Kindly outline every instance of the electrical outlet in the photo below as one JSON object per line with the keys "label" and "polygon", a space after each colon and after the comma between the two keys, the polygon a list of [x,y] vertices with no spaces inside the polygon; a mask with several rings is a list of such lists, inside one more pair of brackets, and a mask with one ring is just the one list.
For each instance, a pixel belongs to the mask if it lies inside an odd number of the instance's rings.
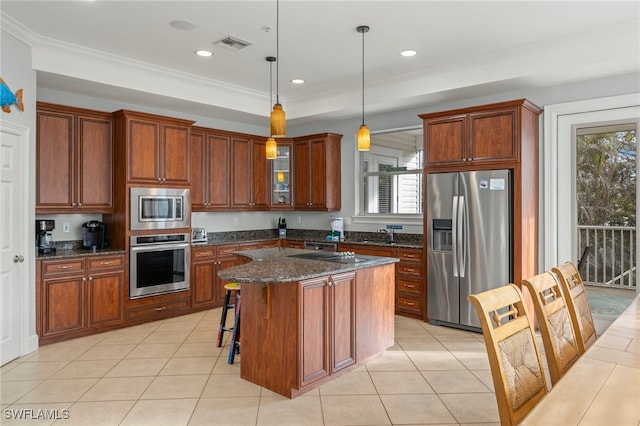
{"label": "electrical outlet", "polygon": [[238,225],[238,217],[234,217],[233,219],[233,223],[234,225]]}
{"label": "electrical outlet", "polygon": [[297,223],[300,224],[301,222],[301,216],[297,216]]}
{"label": "electrical outlet", "polygon": [[64,222],[62,227],[63,233],[69,233],[70,231],[70,223],[68,222]]}

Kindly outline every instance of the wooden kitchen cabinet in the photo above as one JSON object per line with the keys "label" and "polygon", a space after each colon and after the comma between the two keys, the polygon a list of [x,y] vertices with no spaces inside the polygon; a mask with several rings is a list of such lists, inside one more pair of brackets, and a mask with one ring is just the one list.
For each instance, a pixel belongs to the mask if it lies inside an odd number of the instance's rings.
{"label": "wooden kitchen cabinet", "polygon": [[111,213],[113,209],[113,154],[112,115],[108,113],[38,102],[36,114],[37,125],[36,136],[36,213]]}
{"label": "wooden kitchen cabinet", "polygon": [[224,287],[225,281],[218,277],[218,272],[223,269],[236,265],[238,262],[234,252],[238,250],[238,246],[235,244],[228,245],[197,247],[192,247],[191,284],[191,303],[193,308],[209,308],[222,306],[225,292]]}
{"label": "wooden kitchen cabinet", "polygon": [[270,176],[270,210],[289,210],[293,209],[292,190],[292,169],[293,143],[291,139],[277,139],[277,157],[269,162]]}
{"label": "wooden kitchen cabinet", "polygon": [[41,344],[77,337],[101,330],[107,326],[114,326],[122,323],[124,319],[123,298],[125,276],[124,255],[108,256],[81,257],[69,259],[41,261],[39,282],[40,308],[39,328]]}
{"label": "wooden kitchen cabinet", "polygon": [[423,249],[397,248],[396,255],[400,260],[396,270],[395,309],[397,314],[409,316],[426,321],[426,309],[427,303],[426,299],[424,259],[423,259]]}
{"label": "wooden kitchen cabinet", "polygon": [[269,206],[268,175],[266,153],[266,139],[239,135],[231,138],[232,150],[232,166],[231,170],[232,184],[232,208],[244,210],[267,210]]}
{"label": "wooden kitchen cabinet", "polygon": [[[542,109],[526,99],[516,100],[420,115],[424,125],[425,180],[428,173],[480,170],[512,169],[512,176],[513,282],[520,285],[521,280],[537,274],[538,236],[537,220],[538,206],[539,117]],[[428,223],[425,215],[424,231],[425,241],[428,241],[432,224]]]}
{"label": "wooden kitchen cabinet", "polygon": [[193,121],[124,110],[114,112],[116,135],[116,144],[124,146],[126,159],[127,183],[132,184],[155,184],[181,186],[190,186],[190,134]]}
{"label": "wooden kitchen cabinet", "polygon": [[231,137],[225,133],[199,127],[193,127],[191,138],[191,154],[192,158],[191,181],[192,186],[191,195],[192,211],[225,210],[231,208]]}
{"label": "wooden kitchen cabinet", "polygon": [[520,128],[519,110],[522,106],[515,104],[506,104],[486,109],[472,109],[447,113],[422,114],[424,125],[424,138],[425,166],[465,165],[472,166],[510,161],[519,161],[520,157],[519,140],[516,136]]}
{"label": "wooden kitchen cabinet", "polygon": [[340,242],[339,251],[352,251],[358,254],[399,258],[401,260],[396,264],[395,283],[395,314],[419,319],[426,320],[426,272],[423,248],[415,248],[373,245],[369,244],[345,243]]}
{"label": "wooden kitchen cabinet", "polygon": [[293,165],[294,174],[292,184],[293,190],[294,210],[302,210],[333,211],[341,210],[341,135],[329,133],[315,135],[294,138]]}

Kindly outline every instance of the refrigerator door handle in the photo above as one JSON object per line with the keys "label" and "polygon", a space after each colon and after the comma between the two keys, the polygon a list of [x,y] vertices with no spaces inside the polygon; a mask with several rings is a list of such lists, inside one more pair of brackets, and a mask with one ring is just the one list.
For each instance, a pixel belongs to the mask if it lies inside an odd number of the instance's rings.
{"label": "refrigerator door handle", "polygon": [[456,255],[459,265],[459,276],[464,279],[466,267],[466,256],[468,239],[467,235],[467,230],[465,225],[466,215],[466,211],[465,196],[459,196],[458,199],[459,205],[457,211],[457,222],[456,227],[458,230],[458,244],[457,242],[458,252]]}
{"label": "refrigerator door handle", "polygon": [[457,225],[458,209],[459,202],[458,201],[459,196],[453,196],[452,215],[452,224],[453,222],[452,231],[452,240],[453,274],[454,277],[459,277],[458,266],[458,229]]}

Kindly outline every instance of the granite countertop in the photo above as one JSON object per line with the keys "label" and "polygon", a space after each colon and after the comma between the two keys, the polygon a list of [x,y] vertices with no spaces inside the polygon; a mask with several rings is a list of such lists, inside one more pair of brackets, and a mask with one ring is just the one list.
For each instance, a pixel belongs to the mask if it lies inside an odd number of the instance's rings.
{"label": "granite countertop", "polygon": [[92,250],[74,247],[76,248],[63,249],[57,248],[55,253],[45,254],[38,253],[36,248],[36,260],[51,260],[69,258],[78,257],[97,256],[126,254],[126,251],[122,249],[117,249],[109,248]]}
{"label": "granite countertop", "polygon": [[364,261],[356,263],[342,263],[298,258],[290,256],[308,253],[315,253],[315,250],[309,250],[286,248],[271,248],[254,250],[240,251],[235,253],[253,259],[250,263],[229,268],[219,271],[218,276],[225,280],[246,283],[273,283],[297,281],[377,266],[399,262],[398,258],[356,255]]}
{"label": "granite countertop", "polygon": [[[370,246],[390,247],[409,248],[423,248],[423,243],[420,241],[400,241],[391,243],[383,241],[355,239],[346,239],[342,241],[330,241],[313,238],[287,237],[286,240],[293,241],[326,242],[334,242],[340,244],[354,244]],[[205,242],[192,243],[192,247],[201,247],[233,244],[254,243],[276,240],[279,238],[259,238],[235,239],[222,239],[218,238],[214,239],[209,239]]]}

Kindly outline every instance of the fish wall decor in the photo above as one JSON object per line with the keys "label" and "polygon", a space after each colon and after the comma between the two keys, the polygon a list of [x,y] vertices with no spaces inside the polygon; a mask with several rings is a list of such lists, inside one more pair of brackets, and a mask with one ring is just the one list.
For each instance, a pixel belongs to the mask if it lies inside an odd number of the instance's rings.
{"label": "fish wall decor", "polygon": [[22,100],[23,89],[19,89],[14,94],[3,79],[0,76],[0,105],[3,111],[7,113],[11,113],[11,106],[15,104],[20,111],[24,111],[24,106]]}

